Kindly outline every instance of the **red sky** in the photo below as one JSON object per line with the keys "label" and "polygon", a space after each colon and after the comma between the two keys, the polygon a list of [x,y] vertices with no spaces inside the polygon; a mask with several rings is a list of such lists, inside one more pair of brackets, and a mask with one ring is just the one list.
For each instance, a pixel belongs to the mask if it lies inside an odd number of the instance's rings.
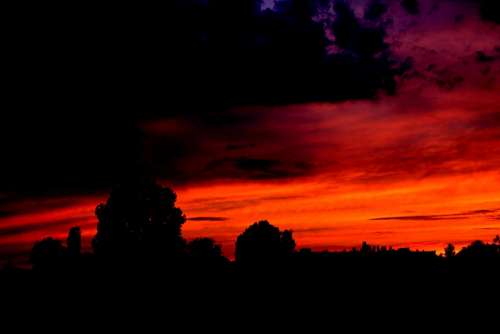
{"label": "red sky", "polygon": [[[469,88],[443,92],[436,99],[430,90],[423,89],[409,101],[401,97],[385,97],[377,101],[246,108],[238,113],[262,113],[261,128],[241,129],[242,138],[253,138],[254,142],[244,150],[258,152],[262,159],[278,158],[292,166],[294,162],[306,159],[312,163],[307,174],[279,179],[242,180],[234,176],[176,186],[178,204],[189,218],[183,229],[186,238],[205,236],[212,237],[222,244],[226,255],[232,256],[235,237],[253,222],[266,218],[281,228],[292,229],[299,246],[333,250],[349,248],[366,241],[374,244],[441,250],[449,241],[460,246],[477,239],[489,241],[500,232],[500,119],[495,110],[500,102],[497,92],[493,90],[476,90]],[[96,204],[106,198],[105,193],[95,195],[37,199],[11,203],[9,209],[17,214],[0,218],[0,245],[11,250],[28,248],[32,242],[48,235],[63,238],[70,226],[81,225],[87,238],[95,233],[96,218],[92,215]],[[212,140],[204,150],[214,150],[206,159],[214,159],[222,144]],[[264,147],[257,140],[269,142]]]}
{"label": "red sky", "polygon": [[[358,246],[363,241],[375,244],[441,251],[448,242],[461,246],[477,239],[490,241],[500,230],[500,25],[479,18],[474,1],[442,1],[438,7],[430,0],[421,2],[421,15],[408,18],[398,6],[391,6],[387,15],[395,21],[388,26],[385,38],[394,57],[411,61],[413,67],[399,78],[397,94],[390,96],[382,93],[374,100],[233,107],[227,114],[238,121],[207,126],[192,118],[179,115],[144,121],[138,124],[145,136],[146,155],[159,170],[180,171],[189,178],[162,176],[161,183],[173,186],[178,195],[178,205],[189,218],[182,231],[187,239],[203,236],[211,237],[222,244],[225,255],[232,257],[235,238],[251,223],[265,218],[281,228],[292,229],[299,247],[334,250]],[[71,226],[80,225],[87,243],[95,232],[96,220],[93,214],[95,206],[106,199],[106,190],[91,192],[38,196],[14,196],[10,193],[0,193],[0,254],[5,258],[27,253],[33,242],[49,235],[63,239]],[[183,147],[174,167],[165,164],[163,157],[173,149],[164,142],[182,143]],[[354,11],[360,15],[366,1],[352,1]],[[328,52],[338,52],[333,46]]]}

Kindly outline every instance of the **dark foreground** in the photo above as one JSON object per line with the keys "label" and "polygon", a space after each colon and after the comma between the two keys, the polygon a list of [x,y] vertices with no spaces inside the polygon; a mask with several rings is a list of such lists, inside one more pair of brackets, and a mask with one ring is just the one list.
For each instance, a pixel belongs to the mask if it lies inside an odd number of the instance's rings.
{"label": "dark foreground", "polygon": [[251,326],[262,321],[282,322],[284,327],[313,318],[328,322],[334,327],[345,322],[354,328],[358,326],[395,325],[401,321],[412,327],[436,320],[450,319],[450,325],[465,321],[479,321],[486,324],[490,321],[498,321],[500,314],[499,298],[500,264],[497,258],[446,258],[425,253],[404,252],[400,254],[318,253],[298,252],[283,262],[242,265],[234,262],[204,263],[193,261],[171,262],[168,267],[155,267],[150,264],[121,265],[99,262],[93,258],[81,258],[78,265],[46,271],[3,271],[1,277],[2,305],[15,314],[34,314],[53,321],[60,317],[99,318],[107,322],[119,317],[121,326],[149,317],[170,323],[182,322],[183,326],[204,325],[207,320],[214,322],[241,321]]}
{"label": "dark foreground", "polygon": [[[80,228],[72,227],[65,242],[48,237],[34,244],[30,258],[33,269],[25,270],[8,267],[0,271],[0,301],[6,323],[18,326],[48,324],[52,329],[61,327],[61,321],[71,320],[70,327],[64,327],[69,333],[90,322],[99,321],[110,324],[114,332],[123,327],[129,332],[132,323],[140,323],[141,334],[146,326],[158,325],[154,331],[179,332],[176,328],[199,326],[206,330],[213,324],[219,330],[233,322],[238,324],[229,328],[236,334],[257,326],[259,332],[268,332],[269,328],[264,323],[278,323],[279,333],[302,322],[307,323],[305,333],[311,332],[314,326],[324,322],[329,331],[338,331],[343,322],[350,328],[367,327],[373,332],[377,326],[402,324],[397,331],[405,333],[421,325],[424,333],[437,330],[435,326],[427,325],[436,320],[449,327],[465,321],[475,321],[473,333],[479,332],[478,325],[493,321],[498,333],[500,311],[500,236],[489,243],[477,241],[456,252],[452,244],[447,246],[445,255],[362,244],[361,248],[343,252],[316,252],[306,249],[296,249],[292,231],[279,229],[266,221],[255,222],[238,236],[235,245],[235,261],[229,261],[213,239],[203,238],[188,241],[183,238],[181,228],[187,217],[175,206],[176,196],[174,192],[149,181],[123,184],[113,190],[107,202],[96,206],[97,233],[93,239],[91,253],[82,253]],[[92,332],[101,331],[103,327],[93,327]]]}

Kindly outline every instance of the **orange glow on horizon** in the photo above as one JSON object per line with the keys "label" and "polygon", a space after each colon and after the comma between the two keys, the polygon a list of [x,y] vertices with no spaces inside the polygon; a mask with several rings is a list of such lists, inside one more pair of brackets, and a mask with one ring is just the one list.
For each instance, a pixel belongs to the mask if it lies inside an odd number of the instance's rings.
{"label": "orange glow on horizon", "polygon": [[[236,236],[253,222],[264,219],[281,228],[293,230],[299,248],[309,247],[315,250],[340,250],[358,247],[363,240],[372,244],[426,250],[435,250],[439,252],[450,242],[460,247],[474,240],[491,241],[500,231],[500,202],[500,195],[496,189],[500,181],[500,172],[482,172],[464,176],[443,177],[385,184],[344,184],[335,182],[327,176],[283,182],[229,182],[177,188],[178,204],[188,217],[217,217],[226,219],[217,221],[187,221],[183,228],[185,238],[211,237],[222,244],[225,255],[232,258]],[[68,229],[76,225],[81,226],[86,246],[90,247],[89,240],[95,233],[96,221],[94,214],[95,205],[106,198],[103,196],[79,198],[60,208],[4,218],[0,218],[2,228],[10,227],[43,226],[42,228],[11,235],[1,235],[0,240],[1,245],[22,245],[25,250],[34,242],[49,235],[64,240]],[[438,215],[438,219],[392,219],[392,217],[430,217]],[[389,220],[374,220],[385,217]]]}
{"label": "orange glow on horizon", "polygon": [[[330,183],[322,179],[282,183],[259,184],[255,183],[212,185],[178,190],[179,204],[189,216],[206,216],[227,217],[226,221],[188,222],[183,230],[187,236],[194,237],[205,235],[213,237],[223,244],[227,255],[232,254],[234,240],[249,224],[264,218],[283,229],[292,229],[299,247],[310,247],[316,250],[333,250],[346,249],[359,246],[363,240],[373,244],[416,249],[441,251],[448,242],[462,246],[474,240],[491,241],[500,231],[500,212],[495,214],[500,205],[500,198],[496,186],[500,180],[500,174],[491,172],[465,176],[444,177],[385,185],[359,185]],[[438,219],[420,220],[372,220],[377,218],[386,217],[427,216],[439,215]],[[487,214],[481,210],[491,210]],[[464,214],[458,217],[454,214]]]}
{"label": "orange glow on horizon", "polygon": [[[312,168],[302,175],[258,181],[239,178],[222,178],[224,170],[218,172],[211,181],[198,180],[174,188],[178,195],[178,205],[189,218],[200,218],[186,221],[182,232],[187,239],[205,236],[213,238],[222,245],[225,255],[232,258],[236,236],[254,222],[265,219],[283,229],[293,229],[298,248],[309,247],[315,250],[337,250],[358,247],[363,240],[371,244],[441,251],[447,243],[454,243],[458,248],[475,240],[491,241],[500,231],[500,128],[494,111],[500,101],[497,92],[468,90],[442,93],[439,100],[432,99],[424,92],[409,103],[403,98],[386,98],[382,101],[363,101],[334,104],[315,104],[241,109],[240,114],[261,113],[260,128],[245,128],[240,131],[258,143],[246,146],[246,154],[284,162],[293,167],[295,162],[310,161]],[[77,225],[81,226],[87,249],[97,224],[94,212],[96,205],[106,199],[106,194],[41,199],[10,204],[6,211],[15,213],[0,217],[0,253],[28,251],[34,241],[50,235],[64,240],[69,227]],[[226,150],[220,150],[228,144],[215,137],[207,146],[207,157],[214,159],[232,158]],[[155,133],[176,128],[178,124],[160,123],[154,129]],[[188,166],[205,166],[206,162],[193,157]]]}

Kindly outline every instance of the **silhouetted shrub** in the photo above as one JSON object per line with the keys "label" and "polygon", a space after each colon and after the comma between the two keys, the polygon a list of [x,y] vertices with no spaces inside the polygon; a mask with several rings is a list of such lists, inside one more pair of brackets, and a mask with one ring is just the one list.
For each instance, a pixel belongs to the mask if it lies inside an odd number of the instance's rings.
{"label": "silhouetted shrub", "polygon": [[467,258],[490,259],[495,257],[500,256],[500,248],[493,244],[488,244],[478,240],[463,248],[457,255],[458,257]]}
{"label": "silhouetted shrub", "polygon": [[292,232],[287,230],[282,232],[276,227],[264,220],[253,224],[248,228],[237,238],[236,245],[236,261],[240,263],[249,264],[262,264],[275,262],[293,253],[295,246],[295,242],[292,235]]}
{"label": "silhouetted shrub", "polygon": [[448,244],[444,251],[445,257],[449,259],[455,256],[455,249],[454,245],[450,243],[451,244]]}
{"label": "silhouetted shrub", "polygon": [[214,240],[209,238],[198,238],[191,241],[187,246],[187,252],[191,260],[191,264],[192,264],[199,268],[207,268],[213,270],[217,270],[229,263],[228,259],[223,256],[220,246],[216,244]]}
{"label": "silhouetted shrub", "polygon": [[209,238],[198,238],[191,241],[188,245],[188,252],[190,256],[199,259],[211,259],[220,257],[222,254],[220,246],[216,244],[214,240]]}
{"label": "silhouetted shrub", "polygon": [[173,256],[180,253],[184,250],[185,242],[181,235],[181,228],[185,221],[185,217],[181,210],[175,206],[176,195],[171,189],[162,187],[151,180],[142,180],[123,184],[113,189],[106,203],[98,205],[96,209],[96,215],[98,219],[97,233],[93,241],[93,247],[96,254],[100,256],[110,256],[129,257],[146,256],[150,258]]}
{"label": "silhouetted shrub", "polygon": [[66,250],[60,241],[52,238],[53,237],[48,237],[44,239],[35,243],[32,249],[30,260],[32,264],[34,270],[41,270],[45,271],[50,270],[56,270],[62,268],[65,260],[66,254]]}

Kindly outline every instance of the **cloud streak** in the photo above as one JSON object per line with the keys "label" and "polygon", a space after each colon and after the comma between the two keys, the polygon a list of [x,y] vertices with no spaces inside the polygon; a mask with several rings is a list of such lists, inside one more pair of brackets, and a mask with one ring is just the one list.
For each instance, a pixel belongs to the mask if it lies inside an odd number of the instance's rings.
{"label": "cloud streak", "polygon": [[376,221],[389,221],[393,220],[400,221],[423,221],[446,220],[453,220],[468,219],[477,216],[485,216],[486,219],[492,214],[497,213],[500,209],[489,210],[487,209],[480,210],[476,210],[465,212],[459,213],[445,214],[423,215],[397,216],[385,217],[372,218],[369,220]]}
{"label": "cloud streak", "polygon": [[224,217],[208,216],[202,217],[188,217],[187,220],[189,221],[193,221],[210,222],[219,222],[228,220],[230,218]]}

